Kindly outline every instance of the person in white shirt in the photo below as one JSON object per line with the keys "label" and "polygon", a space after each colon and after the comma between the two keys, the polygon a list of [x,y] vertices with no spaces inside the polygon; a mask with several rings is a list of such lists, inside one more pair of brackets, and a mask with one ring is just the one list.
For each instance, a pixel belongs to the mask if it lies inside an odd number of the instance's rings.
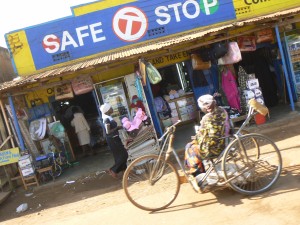
{"label": "person in white shirt", "polygon": [[72,110],[74,117],[72,121],[71,122],[71,127],[72,125],[75,129],[75,132],[78,138],[79,144],[81,146],[84,156],[87,156],[87,152],[92,150],[91,149],[90,144],[91,140],[90,131],[90,127],[84,116],[77,107],[74,107]]}

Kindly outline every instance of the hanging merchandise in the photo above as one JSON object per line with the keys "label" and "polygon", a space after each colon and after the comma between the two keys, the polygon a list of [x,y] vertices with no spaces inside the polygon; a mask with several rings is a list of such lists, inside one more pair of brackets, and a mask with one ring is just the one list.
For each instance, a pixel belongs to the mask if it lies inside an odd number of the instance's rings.
{"label": "hanging merchandise", "polygon": [[46,128],[47,122],[46,118],[40,118],[42,119],[38,119],[31,122],[29,128],[30,135],[32,140],[36,141],[41,140],[43,139],[46,133]]}
{"label": "hanging merchandise", "polygon": [[[253,74],[248,74],[242,66],[239,66],[238,75],[238,83],[241,90],[240,91],[241,95],[240,100],[241,98],[241,109],[242,113],[246,113],[247,111],[247,103],[248,97],[247,99],[248,94],[247,93],[249,92],[246,92],[247,88],[247,81],[255,78],[255,75]],[[250,96],[254,94],[249,93],[249,97]]]}
{"label": "hanging merchandise", "polygon": [[159,83],[162,79],[162,78],[158,70],[149,62],[143,59],[140,59],[139,62],[139,67],[142,79],[142,82],[145,87],[146,83],[146,76],[147,76],[151,84],[155,84]]}
{"label": "hanging merchandise", "polygon": [[55,100],[69,99],[74,97],[74,95],[70,84],[65,84],[55,87]]}
{"label": "hanging merchandise", "polygon": [[130,118],[125,117],[121,120],[123,128],[127,131],[129,136],[134,137],[136,137],[139,132],[144,124],[143,122],[147,120],[148,118],[145,113],[141,108],[139,108],[136,113],[136,114],[131,122],[129,119]]}
{"label": "hanging merchandise", "polygon": [[256,37],[254,36],[242,36],[237,38],[237,41],[240,51],[255,51],[256,49]]}
{"label": "hanging merchandise", "polygon": [[138,76],[136,76],[135,84],[137,91],[138,98],[142,100],[143,101],[144,101],[142,89],[142,86],[140,80],[141,78]]}
{"label": "hanging merchandise", "polygon": [[62,125],[60,121],[57,121],[53,122],[48,125],[50,132],[50,134],[59,139],[62,140],[64,139],[66,135],[65,133],[65,129],[63,125]]}
{"label": "hanging merchandise", "polygon": [[157,112],[160,119],[166,119],[171,117],[171,111],[170,107],[168,103],[165,99],[160,96],[159,96],[155,98],[154,99],[154,103],[156,111]]}
{"label": "hanging merchandise", "polygon": [[259,88],[259,83],[258,79],[252,79],[248,80],[246,84],[247,84],[247,88],[253,90],[257,88]]}
{"label": "hanging merchandise", "polygon": [[222,73],[222,88],[226,96],[228,103],[231,108],[237,109],[240,111],[241,111],[240,98],[236,80],[230,69],[224,67]]}
{"label": "hanging merchandise", "polygon": [[238,62],[242,60],[242,57],[241,52],[237,43],[238,42],[230,42],[228,45],[228,50],[227,54],[222,57],[218,59],[218,65],[224,65],[233,64]]}
{"label": "hanging merchandise", "polygon": [[43,104],[36,106],[33,107],[28,109],[29,115],[29,120],[33,120],[37,119],[51,115],[51,111],[50,107],[48,103],[43,103]]}
{"label": "hanging merchandise", "polygon": [[209,47],[203,47],[198,50],[198,51],[202,60],[205,62],[211,61],[212,57],[211,54],[211,48]]}
{"label": "hanging merchandise", "polygon": [[72,88],[74,92],[75,95],[79,95],[87,93],[93,90],[93,82],[91,78],[92,77],[86,76],[81,76],[74,78],[71,82]]}
{"label": "hanging merchandise", "polygon": [[162,78],[158,70],[149,62],[147,62],[146,65],[146,73],[148,77],[151,84],[155,84],[159,83],[162,79]]}
{"label": "hanging merchandise", "polygon": [[132,96],[130,107],[131,109],[135,109],[138,110],[136,109],[141,108],[145,113],[145,108],[142,101],[139,99],[137,95],[133,95],[135,96]]}
{"label": "hanging merchandise", "polygon": [[228,50],[228,43],[226,42],[216,42],[218,43],[214,43],[212,47],[212,56],[213,60],[217,60],[227,54]]}
{"label": "hanging merchandise", "polygon": [[274,40],[274,37],[272,29],[266,29],[256,32],[256,43],[271,42],[275,41]]}
{"label": "hanging merchandise", "polygon": [[[254,104],[259,107],[258,110],[259,113],[254,116],[254,120],[257,125],[262,124],[266,122],[266,118],[265,117],[267,113],[268,115],[268,108],[267,108],[263,105],[265,105],[264,97],[263,99],[261,88],[260,89],[259,84],[258,79],[254,78],[247,81],[247,85],[248,89],[243,92],[250,92],[254,93],[250,96],[248,95],[245,96],[247,104],[248,102],[250,106]],[[254,100],[255,98],[255,102]]]}
{"label": "hanging merchandise", "polygon": [[217,42],[212,45],[212,47],[208,47],[202,48],[198,51],[200,55],[202,60],[205,62],[211,61],[215,61],[217,60],[226,54],[228,50],[228,43],[226,42]]}
{"label": "hanging merchandise", "polygon": [[206,62],[202,60],[200,56],[197,54],[191,54],[191,57],[193,70],[202,70],[209,69],[211,66],[211,61]]}

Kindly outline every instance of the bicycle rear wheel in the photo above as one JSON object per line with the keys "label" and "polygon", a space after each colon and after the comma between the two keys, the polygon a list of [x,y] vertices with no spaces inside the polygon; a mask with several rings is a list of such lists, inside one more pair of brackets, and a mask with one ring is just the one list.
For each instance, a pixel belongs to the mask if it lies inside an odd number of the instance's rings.
{"label": "bicycle rear wheel", "polygon": [[147,155],[136,159],[129,165],[125,172],[123,176],[123,187],[126,195],[130,202],[137,207],[144,210],[151,211],[156,211],[161,210],[167,207],[172,204],[178,195],[180,187],[179,176],[177,170],[173,164],[167,161],[163,161],[162,159],[159,159],[157,155]]}
{"label": "bicycle rear wheel", "polygon": [[250,195],[258,194],[269,190],[274,183],[278,180],[282,169],[282,160],[280,152],[278,148],[272,140],[265,136],[260,134],[247,134],[231,142],[228,146],[224,154],[222,161],[222,168],[224,172],[224,176],[226,180],[230,180],[229,184],[231,188],[240,193]]}

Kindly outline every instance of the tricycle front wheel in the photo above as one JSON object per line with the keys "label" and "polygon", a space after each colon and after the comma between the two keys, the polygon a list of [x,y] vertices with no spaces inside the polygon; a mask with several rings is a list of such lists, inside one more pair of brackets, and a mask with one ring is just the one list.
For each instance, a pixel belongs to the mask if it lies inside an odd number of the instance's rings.
{"label": "tricycle front wheel", "polygon": [[123,179],[123,188],[127,197],[132,204],[141,209],[149,211],[156,211],[164,209],[174,202],[179,193],[180,185],[179,175],[176,168],[171,162],[163,160],[156,155],[147,155],[138,158],[131,162],[124,174]]}

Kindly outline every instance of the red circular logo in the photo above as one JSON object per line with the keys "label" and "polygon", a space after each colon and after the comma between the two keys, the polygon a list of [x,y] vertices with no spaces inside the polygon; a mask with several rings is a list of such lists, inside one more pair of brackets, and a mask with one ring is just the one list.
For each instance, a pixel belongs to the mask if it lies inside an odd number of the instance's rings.
{"label": "red circular logo", "polygon": [[113,18],[113,29],[115,33],[121,40],[129,42],[137,41],[138,40],[144,36],[148,28],[148,20],[144,12],[140,9],[136,7],[125,7],[117,11]]}

